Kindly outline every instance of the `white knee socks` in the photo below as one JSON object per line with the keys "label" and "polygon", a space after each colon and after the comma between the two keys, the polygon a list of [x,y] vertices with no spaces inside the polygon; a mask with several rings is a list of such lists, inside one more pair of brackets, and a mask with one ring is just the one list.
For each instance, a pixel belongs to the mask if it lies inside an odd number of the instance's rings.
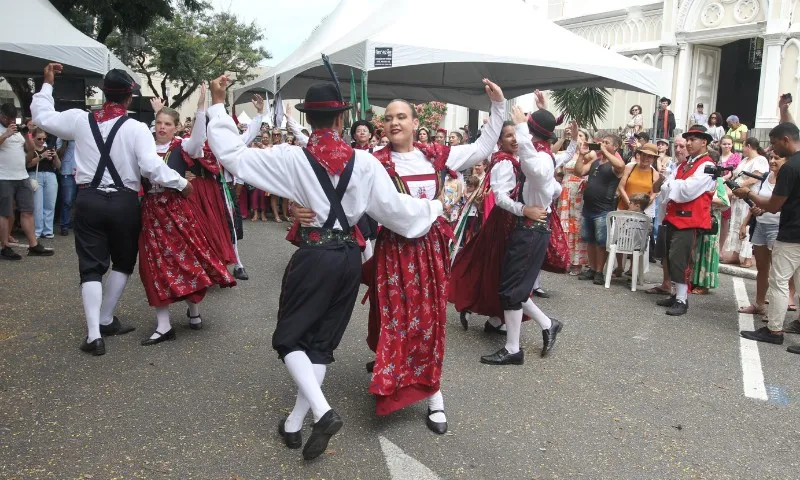
{"label": "white knee socks", "polygon": [[155,307],[156,313],[157,324],[156,331],[157,333],[153,333],[150,338],[153,339],[160,337],[158,333],[163,334],[167,333],[171,328],[170,316],[168,307],[164,306],[164,307]]}
{"label": "white knee socks", "polygon": [[675,283],[676,295],[676,299],[681,302],[685,304],[687,303],[688,293],[688,285],[680,283]]}
{"label": "white knee socks", "polygon": [[542,275],[540,271],[535,281],[533,286],[533,290],[536,290],[541,288],[541,277]]}
{"label": "white knee socks", "polygon": [[299,390],[307,400],[313,413],[315,423],[331,408],[324,396],[316,377],[314,369],[310,360],[305,352],[301,351],[296,351],[290,353],[284,357],[284,362]]}
{"label": "white knee socks", "polygon": [[546,315],[535,305],[531,299],[529,299],[522,304],[522,309],[525,315],[531,318],[538,323],[540,327],[544,330],[549,329],[552,324],[551,319]]}
{"label": "white knee socks", "polygon": [[98,281],[92,281],[90,282],[85,282],[81,284],[81,292],[85,313],[87,325],[87,341],[91,342],[101,337],[99,328],[100,322],[100,312],[103,294],[102,283]]}
{"label": "white knee socks", "polygon": [[520,337],[523,312],[522,310],[504,310],[504,317],[507,330],[506,344],[505,347],[508,352],[512,354],[519,352],[520,348]]}
{"label": "white knee socks", "polygon": [[236,267],[239,268],[244,268],[244,267],[241,261],[238,249],[238,241],[235,241],[233,245],[235,254],[236,256]]}
{"label": "white knee socks", "polygon": [[113,320],[113,315],[117,304],[128,282],[130,275],[125,274],[117,271],[112,270],[107,277],[103,291],[103,296],[102,305],[100,308],[100,324],[105,325],[111,324]]}
{"label": "white knee socks", "polygon": [[[443,396],[440,390],[434,394],[428,397],[428,409],[431,411],[440,410],[444,410]],[[442,412],[438,412],[429,416],[430,419],[435,422],[440,423],[446,422],[446,415]]]}
{"label": "white knee socks", "polygon": [[368,261],[373,255],[373,247],[371,242],[368,238],[365,241],[365,246],[364,250],[361,254],[362,258],[362,263]]}
{"label": "white knee socks", "polygon": [[[310,404],[303,394],[298,390],[296,402],[292,411],[286,420],[284,427],[286,432],[296,432],[301,429],[305,418],[310,408]],[[311,364],[318,384],[321,387],[323,383],[326,372],[327,365],[321,364]]]}

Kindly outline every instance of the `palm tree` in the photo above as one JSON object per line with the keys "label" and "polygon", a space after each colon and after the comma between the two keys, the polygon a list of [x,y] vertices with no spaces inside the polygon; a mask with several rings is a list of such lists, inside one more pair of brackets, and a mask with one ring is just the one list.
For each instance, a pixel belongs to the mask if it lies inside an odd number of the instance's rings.
{"label": "palm tree", "polygon": [[570,118],[576,121],[583,127],[591,127],[592,130],[597,130],[597,122],[605,116],[610,105],[611,93],[605,88],[587,87],[585,88],[561,89],[551,91],[550,98],[556,108],[563,112]]}

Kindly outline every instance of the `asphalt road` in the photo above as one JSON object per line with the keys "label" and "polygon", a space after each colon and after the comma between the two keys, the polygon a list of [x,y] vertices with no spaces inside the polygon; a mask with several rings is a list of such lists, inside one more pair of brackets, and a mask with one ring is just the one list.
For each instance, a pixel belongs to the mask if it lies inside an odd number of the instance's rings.
{"label": "asphalt road", "polygon": [[[483,319],[474,319],[468,331],[462,331],[456,312],[450,313],[443,388],[450,433],[440,437],[426,430],[424,401],[388,417],[376,418],[364,365],[371,353],[365,345],[367,308],[359,304],[322,388],[346,424],[323,457],[304,463],[298,450],[286,450],[276,433],[276,423],[293,405],[295,391],[289,376],[270,347],[283,269],[294,248],[283,240],[286,225],[246,223],[246,238],[239,246],[251,277],[233,290],[213,290],[201,306],[205,328],[199,332],[188,329],[183,304],[171,308],[179,339],[146,348],[138,344],[154,327],[154,311],[147,306],[138,276],[133,278],[121,302],[117,315],[138,327],[137,332],[106,340],[108,355],[93,358],[77,350],[85,331],[72,236],[43,242],[57,249],[56,257],[0,263],[0,478],[19,479],[280,479],[384,479],[423,478],[577,479],[798,478],[800,470],[797,441],[800,436],[800,358],[775,345],[757,345],[768,401],[744,396],[735,294],[731,277],[723,276],[720,287],[707,297],[692,297],[689,316],[670,318],[654,305],[655,297],[614,284],[609,291],[565,275],[547,275],[544,286],[554,297],[538,302],[544,310],[567,324],[550,359],[537,358],[542,339],[538,327],[527,323],[522,330],[527,359],[524,366],[495,367],[479,364],[479,357],[502,346],[502,338],[482,333]],[[752,299],[754,283],[744,281]],[[660,278],[660,271],[648,274],[651,281]],[[787,335],[788,344],[800,341]]]}

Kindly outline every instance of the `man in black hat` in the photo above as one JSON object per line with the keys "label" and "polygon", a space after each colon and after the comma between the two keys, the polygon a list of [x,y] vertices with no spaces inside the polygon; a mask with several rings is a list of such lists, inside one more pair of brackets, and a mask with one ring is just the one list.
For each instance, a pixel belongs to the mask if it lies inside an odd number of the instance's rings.
{"label": "man in black hat", "polygon": [[353,141],[352,146],[354,149],[371,151],[370,139],[371,139],[374,133],[374,126],[369,122],[365,120],[359,120],[351,126],[350,133]]}
{"label": "man in black hat", "polygon": [[691,114],[689,120],[689,125],[698,125],[707,126],[708,122],[708,114],[704,113],[704,103],[698,103],[696,107],[696,111]]}
{"label": "man in black hat", "polygon": [[[532,319],[542,328],[543,341],[542,358],[550,352],[562,327],[562,323],[547,316],[530,298],[544,261],[550,238],[548,219],[557,184],[553,175],[558,162],[550,149],[550,139],[554,137],[556,119],[545,107],[543,95],[537,91],[537,104],[540,108],[527,118],[519,106],[512,107],[512,125],[505,125],[500,140],[501,147],[507,133],[512,133],[505,126],[514,126],[519,155],[518,163],[509,155],[502,157],[493,157],[493,164],[489,173],[497,207],[513,215],[514,226],[505,242],[506,246],[503,258],[499,260],[502,266],[497,290],[506,327],[506,341],[504,347],[493,353],[481,357],[481,363],[493,365],[524,364],[524,351],[519,347],[523,314]],[[576,150],[577,142],[572,142],[560,161],[572,158]],[[578,125],[573,121],[570,126],[572,138],[578,138]],[[516,198],[511,199],[510,192],[517,190]],[[482,228],[481,233],[488,234],[492,229]]]}
{"label": "man in black hat", "polygon": [[674,294],[657,302],[659,306],[668,307],[666,314],[672,316],[684,315],[688,310],[688,288],[692,274],[693,263],[692,258],[697,236],[710,229],[712,224],[711,205],[716,184],[714,177],[704,172],[705,167],[715,165],[708,153],[707,147],[714,140],[702,125],[695,125],[682,135],[686,142],[688,158],[677,166],[673,176],[666,180],[662,173],[653,187],[654,192],[666,191],[668,202],[662,227],[665,232],[666,254],[669,276],[674,288]]}
{"label": "man in black hat", "polygon": [[656,131],[655,138],[661,138],[672,139],[676,125],[674,115],[668,108],[671,104],[671,100],[663,96],[659,101],[660,103],[659,109],[654,113],[654,124]]}
{"label": "man in black hat", "polygon": [[314,419],[312,432],[303,449],[304,459],[315,458],[324,452],[330,439],[342,426],[342,420],[329,405],[321,389],[324,376],[351,316],[360,284],[361,260],[354,227],[365,212],[390,229],[409,238],[417,238],[426,234],[443,209],[440,201],[414,198],[398,193],[384,167],[368,152],[355,150],[340,138],[345,114],[353,106],[343,101],[338,85],[321,84],[310,87],[303,103],[296,106],[306,117],[313,130],[306,148],[284,144],[267,149],[249,149],[242,142],[224,106],[225,88],[229,80],[223,76],[211,82],[212,105],[209,110],[208,140],[212,150],[224,167],[247,183],[311,209],[318,214],[310,226],[301,226],[296,240],[299,246],[288,265],[284,275],[277,321],[272,343],[298,387],[297,401],[291,414],[278,425],[279,432],[288,448],[299,448],[302,443],[301,430],[306,413],[311,409]]}
{"label": "man in black hat", "polygon": [[[75,203],[75,243],[78,256],[82,296],[88,333],[80,349],[98,356],[106,353],[102,335],[117,335],[134,331],[133,327],[122,325],[113,313],[137,261],[139,231],[141,227],[138,194],[142,175],[153,183],[181,191],[187,197],[192,191],[191,184],[166,165],[156,152],[154,140],[146,124],[136,121],[128,121],[127,109],[138,86],[124,70],[113,69],[106,74],[102,87],[106,100],[101,109],[88,113],[78,109],[56,112],[53,98],[54,76],[62,70],[61,64],[51,63],[44,69],[44,82],[40,92],[34,95],[31,107],[35,123],[61,139],[75,142],[77,167],[76,180],[78,191]],[[112,270],[103,288],[102,279],[110,265]]]}

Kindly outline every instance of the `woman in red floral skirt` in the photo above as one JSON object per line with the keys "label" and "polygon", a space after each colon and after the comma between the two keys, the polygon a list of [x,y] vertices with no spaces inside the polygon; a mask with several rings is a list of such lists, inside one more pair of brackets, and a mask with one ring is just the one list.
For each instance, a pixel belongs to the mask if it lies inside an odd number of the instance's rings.
{"label": "woman in red floral skirt", "polygon": [[[147,184],[142,205],[142,228],[139,239],[139,265],[140,275],[150,305],[156,307],[157,326],[152,336],[142,341],[142,345],[152,345],[167,340],[174,340],[176,335],[170,321],[168,305],[184,299],[188,305],[187,314],[192,330],[203,327],[197,304],[204,298],[207,288],[213,285],[224,287],[234,286],[236,282],[227,269],[226,260],[222,258],[207,235],[210,226],[207,217],[197,214],[191,200],[182,197],[178,192]],[[204,128],[194,128],[191,138],[185,140],[175,136],[180,118],[176,111],[166,108],[160,108],[156,117],[156,139],[157,151],[172,169],[184,175],[194,166],[203,158]]]}

